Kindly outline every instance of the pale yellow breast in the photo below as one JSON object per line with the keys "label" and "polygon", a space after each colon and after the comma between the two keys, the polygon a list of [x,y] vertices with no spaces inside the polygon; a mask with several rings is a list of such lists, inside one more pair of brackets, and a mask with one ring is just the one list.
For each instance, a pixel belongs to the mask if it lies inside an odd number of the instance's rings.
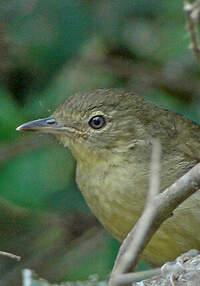
{"label": "pale yellow breast", "polygon": [[[107,230],[121,242],[135,223],[141,213],[145,203],[148,184],[149,161],[134,156],[132,162],[113,154],[105,159],[93,159],[78,162],[77,169],[77,183],[90,208]],[[147,262],[153,265],[159,265],[166,261],[173,259],[181,253],[192,248],[200,248],[200,228],[198,227],[200,214],[200,194],[196,194],[185,202],[175,211],[175,215],[166,222],[163,225],[146,248],[143,256]],[[161,189],[164,189],[171,184],[196,163],[194,162],[186,162],[180,157],[171,154],[162,162],[161,181]]]}

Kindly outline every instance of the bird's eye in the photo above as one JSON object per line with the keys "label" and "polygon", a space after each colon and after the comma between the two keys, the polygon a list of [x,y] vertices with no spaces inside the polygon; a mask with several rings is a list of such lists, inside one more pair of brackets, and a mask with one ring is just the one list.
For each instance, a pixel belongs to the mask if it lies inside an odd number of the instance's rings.
{"label": "bird's eye", "polygon": [[104,116],[102,115],[97,115],[93,117],[89,120],[88,124],[89,122],[90,127],[92,127],[94,129],[102,129],[106,124],[106,120]]}

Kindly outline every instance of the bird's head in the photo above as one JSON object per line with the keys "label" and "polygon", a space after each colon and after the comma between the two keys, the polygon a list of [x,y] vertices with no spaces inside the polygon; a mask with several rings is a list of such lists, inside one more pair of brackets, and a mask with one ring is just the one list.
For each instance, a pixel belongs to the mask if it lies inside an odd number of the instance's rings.
{"label": "bird's head", "polygon": [[76,149],[76,153],[83,152],[86,147],[89,151],[99,153],[107,151],[118,152],[122,152],[126,149],[134,145],[134,137],[135,129],[134,118],[133,93],[118,89],[99,89],[94,91],[82,93],[76,93],[75,95],[68,97],[64,103],[60,105],[50,117],[36,120],[20,125],[16,130],[23,131],[35,131],[43,133],[50,133],[55,135],[63,144],[71,149],[71,150]]}

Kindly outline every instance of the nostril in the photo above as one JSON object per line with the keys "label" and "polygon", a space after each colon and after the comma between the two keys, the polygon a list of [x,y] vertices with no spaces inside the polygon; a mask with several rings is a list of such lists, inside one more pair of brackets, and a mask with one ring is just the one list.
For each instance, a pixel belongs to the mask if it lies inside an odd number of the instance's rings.
{"label": "nostril", "polygon": [[51,119],[47,119],[46,122],[47,124],[51,125],[56,123],[56,120],[53,118],[49,118]]}

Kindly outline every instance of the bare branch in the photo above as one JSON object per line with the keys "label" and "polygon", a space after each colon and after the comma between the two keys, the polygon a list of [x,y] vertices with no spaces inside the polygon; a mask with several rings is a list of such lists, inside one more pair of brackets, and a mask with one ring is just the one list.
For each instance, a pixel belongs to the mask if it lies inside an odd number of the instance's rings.
{"label": "bare branch", "polygon": [[[181,203],[198,190],[200,189],[200,163],[193,167],[192,169],[163,192],[159,194],[153,199],[154,211],[152,212],[149,207],[146,208],[134,227],[133,228],[122,244],[114,266],[109,285],[119,285],[117,280],[117,276],[126,272],[136,265],[140,252],[145,248],[147,244],[163,222],[172,215],[173,212]],[[143,225],[143,222],[148,220],[148,225],[146,230],[146,234],[142,242],[141,238],[140,246],[140,250],[135,248],[131,258],[127,253],[127,249],[131,246],[136,245],[138,234],[141,230],[141,226]],[[151,214],[151,219],[148,218]]]}
{"label": "bare branch", "polygon": [[161,147],[160,140],[158,139],[153,139],[152,142],[152,151],[150,167],[149,187],[149,188],[147,200],[147,203],[153,204],[152,203],[156,195],[158,195],[160,191],[160,174],[159,176],[160,169],[161,151]]}
{"label": "bare branch", "polygon": [[5,256],[16,260],[19,261],[21,260],[21,257],[11,253],[0,251],[0,255],[3,256]]}
{"label": "bare branch", "polygon": [[200,64],[200,42],[198,34],[198,29],[197,25],[199,21],[200,11],[200,1],[198,0],[196,0],[193,4],[189,3],[190,2],[185,1],[183,7],[183,11],[184,11],[186,16],[187,30],[188,30],[191,42],[191,44],[190,45],[194,55],[195,56],[198,63]]}
{"label": "bare branch", "polygon": [[[143,249],[143,243],[151,226],[156,213],[156,209],[154,204],[154,200],[155,196],[159,194],[160,186],[160,179],[159,175],[160,165],[161,147],[159,139],[152,139],[152,155],[150,167],[149,188],[146,206],[142,216],[138,221],[137,225],[137,233],[133,228],[134,232],[134,239],[132,239],[131,231],[124,241],[118,253],[110,280],[112,285],[113,277],[118,276],[123,273],[127,272],[134,261],[135,263]],[[119,279],[117,277],[117,284],[119,283]]]}

